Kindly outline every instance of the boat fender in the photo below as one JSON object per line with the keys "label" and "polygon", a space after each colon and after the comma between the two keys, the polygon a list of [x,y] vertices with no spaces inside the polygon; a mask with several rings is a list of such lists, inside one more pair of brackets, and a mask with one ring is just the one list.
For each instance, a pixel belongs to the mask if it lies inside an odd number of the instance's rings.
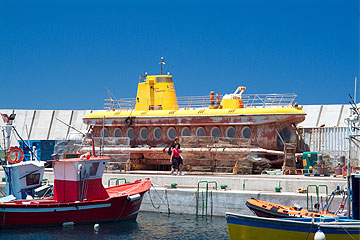
{"label": "boat fender", "polygon": [[82,174],[80,175],[84,176],[86,172],[86,167],[81,164],[79,164],[78,167],[78,174]]}
{"label": "boat fender", "polygon": [[62,225],[63,227],[67,227],[75,225],[75,223],[73,222],[63,222]]}
{"label": "boat fender", "polygon": [[100,225],[98,224],[94,224],[94,231],[97,232],[99,231],[100,227]]}
{"label": "boat fender", "polygon": [[125,126],[127,127],[131,126],[132,122],[132,118],[131,117],[127,117],[125,120]]}
{"label": "boat fender", "polygon": [[322,232],[320,228],[319,228],[317,232],[316,232],[314,236],[314,240],[326,240],[326,237],[324,233]]}
{"label": "boat fender", "polygon": [[[18,147],[10,147],[10,150],[8,151],[7,158],[8,162],[12,164],[20,163],[24,158],[24,154],[23,150]],[[14,152],[15,156],[15,158],[11,158],[11,156]]]}
{"label": "boat fender", "polygon": [[128,195],[127,200],[131,202],[133,201],[137,201],[136,200],[140,199],[141,195],[140,197],[140,194],[137,194],[129,196]]}

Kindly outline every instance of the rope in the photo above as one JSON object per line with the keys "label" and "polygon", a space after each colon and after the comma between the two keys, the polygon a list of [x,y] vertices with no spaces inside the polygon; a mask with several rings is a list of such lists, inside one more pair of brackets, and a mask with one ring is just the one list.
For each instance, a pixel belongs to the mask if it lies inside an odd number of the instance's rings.
{"label": "rope", "polygon": [[349,232],[345,229],[343,225],[340,224],[340,225],[344,230],[351,238],[353,240],[355,240]]}
{"label": "rope", "polygon": [[[170,214],[171,210],[170,211],[169,203],[167,197],[167,193],[166,195],[167,203],[165,203],[165,202],[158,192],[157,191],[153,184],[151,184],[156,193],[161,201],[168,209],[168,214]],[[156,209],[158,209],[161,207],[159,206],[160,207]],[[150,195],[150,190],[149,193]]]}
{"label": "rope", "polygon": [[164,194],[165,192],[165,197],[167,201],[166,203],[162,196],[160,196],[160,195],[153,184],[151,184],[153,189],[154,189],[156,193],[161,201],[161,202],[157,208],[153,202],[153,199],[152,199],[150,191],[148,192],[150,197],[150,200],[152,204],[155,209],[160,209],[161,205],[163,204],[168,210],[168,214],[172,213],[174,214],[178,214],[180,215],[184,213],[189,206],[190,208],[190,206],[194,200],[197,192],[194,192],[193,197],[187,206],[183,208],[183,210],[181,212],[177,213],[171,210],[170,207],[167,194],[167,190],[165,188]]}
{"label": "rope", "polygon": [[168,213],[170,216],[170,211],[171,213],[168,199],[167,193],[167,189],[165,189],[165,195],[167,203]]}
{"label": "rope", "polygon": [[150,189],[148,192],[150,200],[152,204],[152,205],[155,209],[159,209],[161,206],[161,205],[160,203],[158,207],[157,208],[154,204],[150,193]]}
{"label": "rope", "polygon": [[308,238],[312,229],[313,228],[315,219],[313,217],[312,219],[312,223],[307,235],[306,240],[308,240]]}
{"label": "rope", "polygon": [[187,208],[190,207],[191,204],[194,200],[196,196],[196,192],[195,192],[192,199],[188,205],[184,208],[182,212],[181,212],[177,214],[181,214],[180,215],[184,213]]}

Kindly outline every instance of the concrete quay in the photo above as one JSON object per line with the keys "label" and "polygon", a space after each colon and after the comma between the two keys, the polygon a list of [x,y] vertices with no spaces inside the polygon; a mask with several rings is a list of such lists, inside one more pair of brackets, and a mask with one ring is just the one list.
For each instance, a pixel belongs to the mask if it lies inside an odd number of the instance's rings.
{"label": "concrete quay", "polygon": [[[307,203],[307,199],[306,194],[284,192],[280,193],[271,192],[251,191],[225,190],[227,191],[216,190],[218,191],[213,190],[211,194],[209,193],[207,214],[215,216],[225,216],[225,212],[233,212],[243,214],[252,215],[252,212],[247,208],[245,204],[248,199],[253,198],[285,205],[289,206],[293,206],[295,203],[306,209]],[[174,189],[158,188],[151,188],[149,192],[145,194],[140,211],[158,212],[174,214],[196,214],[196,208],[197,204],[196,199],[196,189]],[[330,208],[330,211],[336,211],[341,202],[341,197],[337,196],[334,200]],[[312,200],[315,205],[316,198],[313,194]],[[325,203],[325,198],[323,195],[323,203]],[[198,213],[202,213],[201,208]]]}
{"label": "concrete quay", "polygon": [[[167,173],[151,171],[135,171],[137,172],[119,173],[106,173],[103,177],[103,185],[107,187],[110,179],[117,178],[125,178],[129,183],[139,179],[149,178],[153,185],[149,192],[144,195],[141,211],[160,212],[179,214],[196,214],[196,209],[197,203],[196,199],[197,185],[199,181],[216,181],[218,185],[218,191],[209,187],[208,198],[208,208],[207,213],[216,216],[224,216],[225,212],[235,212],[245,214],[252,214],[244,204],[248,199],[253,198],[285,205],[293,206],[296,203],[304,208],[307,206],[307,194],[297,192],[298,188],[301,187],[306,189],[308,185],[327,185],[329,195],[337,186],[346,187],[346,180],[342,178],[328,177],[309,177],[297,175],[243,175],[221,174],[209,174],[177,176],[172,176]],[[46,169],[44,178],[52,182],[54,178],[52,169]],[[331,210],[335,211],[341,201],[341,196],[337,196],[334,200]],[[309,195],[312,195],[312,201],[314,205],[316,201],[315,190],[313,187],[309,189]],[[323,187],[320,191],[322,201],[325,205],[325,190]],[[204,183],[199,191],[205,196]],[[227,190],[220,190],[220,185],[227,185]],[[281,192],[275,192],[275,187],[282,187]],[[174,183],[178,184],[176,189],[169,187]],[[0,176],[4,178],[4,172],[0,170]],[[114,185],[116,181],[111,179],[110,185]]]}

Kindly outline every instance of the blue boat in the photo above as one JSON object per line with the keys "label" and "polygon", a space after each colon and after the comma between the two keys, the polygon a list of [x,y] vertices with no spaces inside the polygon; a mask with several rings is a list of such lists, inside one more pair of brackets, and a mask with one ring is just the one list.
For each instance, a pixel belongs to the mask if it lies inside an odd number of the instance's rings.
{"label": "blue boat", "polygon": [[[360,174],[354,174],[351,176],[352,188],[352,218],[336,217],[324,217],[302,218],[269,218],[254,216],[249,216],[233,213],[226,213],[226,218],[230,240],[243,240],[247,239],[256,240],[267,240],[284,239],[299,240],[318,239],[335,240],[360,239]],[[317,235],[317,238],[313,238]]]}
{"label": "blue boat", "polygon": [[[347,202],[347,218],[322,217],[304,218],[267,218],[255,216],[249,216],[233,213],[226,213],[226,218],[230,240],[275,240],[279,239],[302,240],[318,239],[335,240],[360,239],[360,174],[355,174],[351,175],[351,158],[349,157],[347,162],[348,171],[347,174],[347,197],[352,200]],[[349,129],[348,133],[349,145],[349,156],[351,151],[351,139],[360,135],[355,132],[353,125],[360,123],[360,110],[353,102],[352,115],[347,119]]]}
{"label": "blue boat", "polygon": [[337,240],[360,239],[360,221],[358,220],[339,218],[331,218],[287,219],[263,218],[265,217],[250,216],[233,213],[226,213],[226,218],[230,240],[271,240],[284,239],[299,240],[314,239],[315,234],[320,230],[325,234],[327,240]]}

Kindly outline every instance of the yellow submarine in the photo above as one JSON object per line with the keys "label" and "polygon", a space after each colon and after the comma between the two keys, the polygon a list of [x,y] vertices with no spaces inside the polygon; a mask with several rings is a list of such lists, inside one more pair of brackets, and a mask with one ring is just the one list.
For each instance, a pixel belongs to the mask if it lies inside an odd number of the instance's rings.
{"label": "yellow submarine", "polygon": [[[93,136],[111,140],[115,138],[128,137],[130,141],[128,148],[130,152],[130,161],[133,166],[140,166],[144,168],[157,169],[161,166],[169,166],[169,159],[165,148],[176,138],[180,139],[183,156],[192,167],[203,166],[212,170],[221,169],[227,171],[241,158],[245,158],[250,155],[275,161],[282,158],[285,143],[297,143],[299,138],[296,125],[305,120],[305,112],[294,102],[296,94],[243,94],[246,88],[241,86],[236,88],[235,92],[222,95],[210,92],[209,96],[201,97],[177,97],[172,75],[163,75],[163,58],[161,58],[161,75],[140,75],[136,98],[115,100],[111,98],[107,100],[106,105],[109,110],[91,113],[83,117],[83,121],[90,126]],[[108,150],[112,153],[123,150],[124,146]]]}

